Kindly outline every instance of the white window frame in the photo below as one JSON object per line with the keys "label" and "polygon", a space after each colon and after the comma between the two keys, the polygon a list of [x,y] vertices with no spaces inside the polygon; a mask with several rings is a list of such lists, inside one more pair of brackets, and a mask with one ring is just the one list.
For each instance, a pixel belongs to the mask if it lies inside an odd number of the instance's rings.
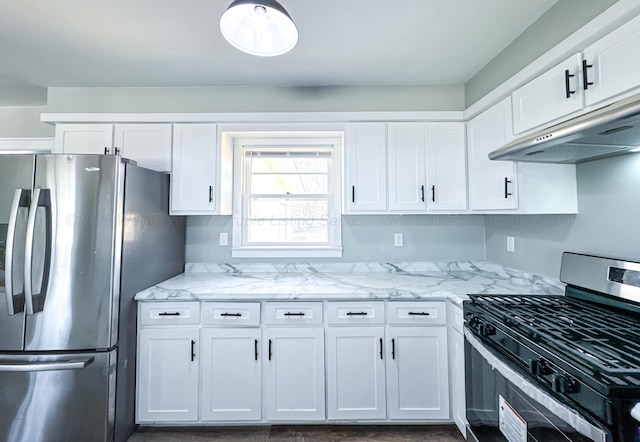
{"label": "white window frame", "polygon": [[[336,136],[335,132],[324,135],[316,133],[312,134],[298,133],[280,133],[266,134],[263,132],[254,134],[246,133],[233,138],[234,165],[233,230],[232,235],[232,258],[329,258],[342,257],[341,219],[342,195],[342,156],[343,136]],[[246,180],[245,173],[245,146],[249,148],[256,147],[285,147],[289,146],[314,148],[332,146],[331,175],[328,215],[329,228],[328,235],[328,244],[319,246],[302,244],[298,245],[245,245],[243,236],[246,230],[247,217],[243,205],[243,195],[245,191]]]}

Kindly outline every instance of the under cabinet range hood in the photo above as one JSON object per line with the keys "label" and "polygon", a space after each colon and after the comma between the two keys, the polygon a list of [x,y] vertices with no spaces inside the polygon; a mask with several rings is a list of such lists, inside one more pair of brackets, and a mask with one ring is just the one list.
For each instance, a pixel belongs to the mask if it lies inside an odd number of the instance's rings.
{"label": "under cabinet range hood", "polygon": [[525,136],[489,153],[489,159],[547,163],[577,163],[627,153],[640,148],[640,93],[552,127]]}

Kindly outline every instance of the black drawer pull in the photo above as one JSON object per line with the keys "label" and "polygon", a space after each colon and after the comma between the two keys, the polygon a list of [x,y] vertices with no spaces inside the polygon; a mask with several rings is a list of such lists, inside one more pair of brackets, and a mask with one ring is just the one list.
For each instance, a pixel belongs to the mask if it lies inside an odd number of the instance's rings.
{"label": "black drawer pull", "polygon": [[396,359],[395,354],[395,339],[392,339],[392,359],[394,360]]}
{"label": "black drawer pull", "polygon": [[258,341],[256,338],[254,341],[254,345],[255,361],[259,360],[258,359]]}
{"label": "black drawer pull", "polygon": [[352,186],[352,203],[355,203],[355,186]]}
{"label": "black drawer pull", "polygon": [[423,184],[421,187],[421,201],[424,202],[425,200],[425,187]]}
{"label": "black drawer pull", "polygon": [[180,312],[161,312],[163,313],[159,313],[158,316],[179,316],[181,315]]}
{"label": "black drawer pull", "polygon": [[413,316],[428,316],[431,314],[427,312],[408,312],[408,315]]}
{"label": "black drawer pull", "polygon": [[242,314],[240,313],[225,313],[227,312],[219,314],[222,317],[242,317]]}
{"label": "black drawer pull", "polygon": [[195,344],[196,344],[195,340],[191,340],[191,361],[193,362],[195,358]]}
{"label": "black drawer pull", "polygon": [[305,313],[303,312],[286,312],[285,311],[284,316],[294,316],[301,317],[305,316]]}
{"label": "black drawer pull", "polygon": [[383,339],[381,338],[379,339],[380,349],[380,358],[382,361],[383,357]]}
{"label": "black drawer pull", "polygon": [[432,202],[435,202],[435,185],[432,185],[431,189],[432,193],[432,194],[431,198]]}
{"label": "black drawer pull", "polygon": [[349,316],[366,316],[369,314],[366,312],[347,312],[346,315]]}
{"label": "black drawer pull", "polygon": [[272,357],[272,341],[270,338],[268,341],[268,360],[271,361]]}

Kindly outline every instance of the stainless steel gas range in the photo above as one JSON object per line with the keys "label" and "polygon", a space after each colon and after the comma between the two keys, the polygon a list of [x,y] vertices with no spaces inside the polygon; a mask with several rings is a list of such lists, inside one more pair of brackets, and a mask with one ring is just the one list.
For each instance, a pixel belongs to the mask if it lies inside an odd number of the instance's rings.
{"label": "stainless steel gas range", "polygon": [[561,280],[567,284],[565,296],[470,295],[470,301],[464,301],[467,415],[471,437],[480,442],[579,441],[627,442],[640,441],[640,263],[565,252],[562,259]]}

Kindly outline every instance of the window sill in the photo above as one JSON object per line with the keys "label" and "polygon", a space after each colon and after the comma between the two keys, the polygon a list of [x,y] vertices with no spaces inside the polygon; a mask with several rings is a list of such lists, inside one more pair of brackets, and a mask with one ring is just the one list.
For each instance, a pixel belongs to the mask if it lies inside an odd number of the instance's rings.
{"label": "window sill", "polygon": [[342,258],[342,247],[242,247],[242,248],[232,248],[232,258]]}

